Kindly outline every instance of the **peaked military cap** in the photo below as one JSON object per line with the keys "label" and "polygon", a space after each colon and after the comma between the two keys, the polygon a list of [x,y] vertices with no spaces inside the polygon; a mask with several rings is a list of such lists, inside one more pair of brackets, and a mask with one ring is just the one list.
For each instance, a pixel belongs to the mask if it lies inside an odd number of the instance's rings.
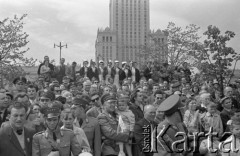
{"label": "peaked military cap", "polygon": [[60,116],[62,107],[62,105],[59,101],[55,101],[53,102],[47,106],[42,107],[41,112],[44,116],[44,117],[49,118],[57,117]]}
{"label": "peaked military cap", "polygon": [[101,102],[102,104],[107,101],[110,100],[117,100],[116,95],[113,93],[106,93],[108,94],[104,94],[101,98]]}
{"label": "peaked military cap", "polygon": [[27,81],[28,80],[24,77],[20,76],[21,77],[18,77],[13,80],[13,84],[17,84],[15,83],[20,82],[26,83]]}
{"label": "peaked military cap", "polygon": [[180,108],[185,106],[181,104],[180,97],[180,96],[175,94],[170,96],[162,102],[158,108],[158,110],[161,110],[159,111],[164,112],[165,115],[170,115],[177,111]]}

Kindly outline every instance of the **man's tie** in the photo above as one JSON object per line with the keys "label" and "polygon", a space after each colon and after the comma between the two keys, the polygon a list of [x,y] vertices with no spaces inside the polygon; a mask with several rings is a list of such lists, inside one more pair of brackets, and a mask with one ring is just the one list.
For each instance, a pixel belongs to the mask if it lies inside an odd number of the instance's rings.
{"label": "man's tie", "polygon": [[23,131],[23,129],[19,129],[15,132],[19,135],[22,135]]}
{"label": "man's tie", "polygon": [[57,137],[55,132],[53,132],[53,140],[56,141],[57,139]]}
{"label": "man's tie", "polygon": [[81,127],[83,123],[83,119],[79,119],[79,126]]}

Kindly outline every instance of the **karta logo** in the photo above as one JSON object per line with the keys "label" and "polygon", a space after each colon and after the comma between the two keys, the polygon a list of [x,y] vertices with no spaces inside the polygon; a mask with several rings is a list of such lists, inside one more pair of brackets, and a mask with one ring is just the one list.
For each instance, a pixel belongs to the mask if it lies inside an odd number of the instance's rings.
{"label": "karta logo", "polygon": [[217,146],[217,148],[213,145],[214,141],[217,136],[217,132],[213,132],[213,128],[211,127],[208,133],[200,132],[196,132],[191,135],[184,132],[176,132],[178,133],[171,135],[175,138],[171,138],[168,133],[168,131],[171,127],[171,125],[163,126],[163,128],[158,134],[155,126],[153,129],[150,125],[148,125],[143,127],[144,131],[143,136],[144,136],[143,141],[143,146],[142,150],[143,152],[147,152],[158,153],[157,148],[157,144],[160,144],[163,150],[168,152],[171,153],[178,153],[191,152],[195,153],[198,152],[197,145],[199,142],[200,144],[200,138],[204,138],[203,137],[207,139],[207,147],[209,152],[212,153],[221,153],[219,152],[225,153],[234,152],[236,153],[240,150],[235,146],[237,146],[236,139],[230,132],[226,132],[221,136],[230,135],[232,136],[223,142],[220,142]]}

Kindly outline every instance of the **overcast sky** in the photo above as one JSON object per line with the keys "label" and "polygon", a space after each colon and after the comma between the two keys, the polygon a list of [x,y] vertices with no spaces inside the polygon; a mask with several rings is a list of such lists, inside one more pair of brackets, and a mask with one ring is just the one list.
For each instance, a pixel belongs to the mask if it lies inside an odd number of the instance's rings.
{"label": "overcast sky", "polygon": [[[53,48],[54,43],[59,44],[60,41],[68,44],[68,49],[62,48],[62,56],[65,57],[67,62],[77,61],[79,64],[85,59],[94,59],[95,49],[95,42],[98,28],[104,28],[109,26],[109,0],[0,0],[0,21],[7,17],[13,18],[14,14],[21,15],[26,13],[28,15],[26,19],[24,29],[29,35],[29,45],[30,49],[25,56],[29,57],[33,57],[41,61],[46,54],[52,59],[59,60],[59,48]],[[230,30],[236,33],[235,38],[228,44],[231,46],[240,54],[240,10],[240,0],[150,0],[150,29],[165,29],[169,22],[173,22],[180,26],[184,27],[189,24],[195,24],[201,27],[200,36],[206,30],[208,25],[215,25],[223,32]]]}

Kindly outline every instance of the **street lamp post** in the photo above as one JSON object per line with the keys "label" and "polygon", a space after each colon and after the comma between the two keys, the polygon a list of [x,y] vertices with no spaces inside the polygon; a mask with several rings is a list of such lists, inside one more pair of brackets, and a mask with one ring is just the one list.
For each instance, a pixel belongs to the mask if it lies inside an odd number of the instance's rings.
{"label": "street lamp post", "polygon": [[59,45],[56,45],[54,42],[54,48],[57,47],[61,48],[60,49],[60,61],[61,59],[61,50],[64,46],[65,47],[67,48],[67,44],[63,45],[62,45],[61,41]]}

